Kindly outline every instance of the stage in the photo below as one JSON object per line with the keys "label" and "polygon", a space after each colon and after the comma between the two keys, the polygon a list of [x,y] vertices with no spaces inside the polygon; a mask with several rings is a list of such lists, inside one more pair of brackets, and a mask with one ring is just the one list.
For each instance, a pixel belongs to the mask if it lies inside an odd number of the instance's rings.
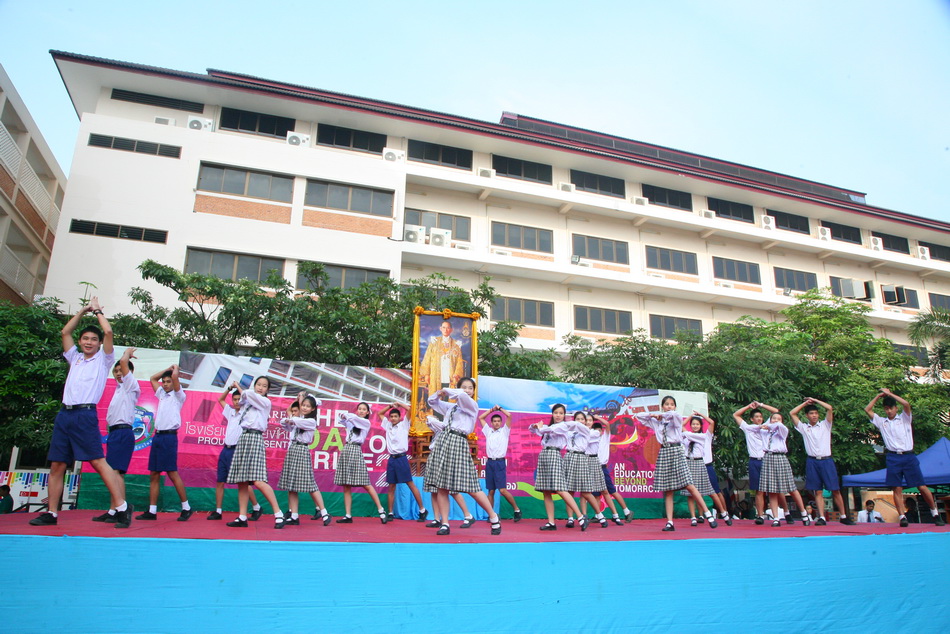
{"label": "stage", "polygon": [[896,524],[761,527],[747,520],[714,529],[679,519],[675,533],[662,533],[663,520],[637,520],[622,526],[565,529],[562,520],[556,532],[539,532],[540,520],[503,521],[503,535],[492,537],[485,521],[463,530],[453,521],[451,535],[440,537],[421,523],[399,520],[383,526],[376,518],[356,517],[353,524],[327,526],[303,516],[301,525],[275,530],[268,515],[244,530],[206,519],[198,512],[187,522],[177,522],[177,514],[162,513],[157,521],[136,521],[126,530],[90,521],[97,511],[66,511],[55,527],[31,527],[25,514],[0,515],[0,563],[8,575],[6,632],[44,632],[65,626],[74,631],[176,632],[187,629],[213,631],[294,628],[368,632],[417,631],[675,631],[712,626],[747,632],[774,626],[797,629],[945,631],[950,625],[943,588],[950,568],[950,529],[920,523],[901,530]]}

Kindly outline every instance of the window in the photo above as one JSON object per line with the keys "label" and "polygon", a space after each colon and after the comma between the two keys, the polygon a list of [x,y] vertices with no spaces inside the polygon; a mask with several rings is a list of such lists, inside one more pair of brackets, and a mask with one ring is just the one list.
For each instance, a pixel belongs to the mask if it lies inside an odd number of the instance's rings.
{"label": "window", "polygon": [[452,230],[452,240],[470,241],[470,218],[438,212],[420,210],[406,208],[405,213],[405,223],[412,225],[423,226],[429,229],[436,228]]}
{"label": "window", "polygon": [[799,291],[806,291],[818,287],[816,274],[812,273],[781,268],[774,268],[775,284],[777,288],[787,288]]}
{"label": "window", "polygon": [[492,222],[491,226],[492,240],[492,245],[497,246],[515,248],[549,253],[553,253],[553,234],[551,230],[542,229],[498,222]]}
{"label": "window", "polygon": [[181,147],[125,138],[108,136],[97,134],[90,134],[88,142],[89,146],[106,148],[173,158],[180,158]]}
{"label": "window", "polygon": [[[390,276],[387,271],[324,264],[324,271],[327,275],[326,286],[332,288],[342,288],[347,289],[357,287],[366,282],[371,282],[377,279]],[[298,272],[296,288],[306,290],[315,290],[313,286],[304,275]]]}
{"label": "window", "polygon": [[901,306],[909,308],[919,309],[919,302],[916,290],[911,289],[907,289],[901,286],[889,285],[881,285],[882,302],[887,305]]}
{"label": "window", "polygon": [[702,324],[700,320],[691,319],[651,314],[649,317],[650,321],[650,333],[652,337],[663,339],[675,339],[676,333],[682,331],[693,332],[701,336],[702,334]]}
{"label": "window", "polygon": [[472,168],[472,162],[473,154],[471,150],[464,149],[413,140],[409,140],[409,149],[408,156],[410,160],[418,161],[469,170]]}
{"label": "window", "polygon": [[822,226],[831,230],[831,235],[832,239],[857,244],[862,244],[861,238],[860,229],[827,221],[821,221]]}
{"label": "window", "polygon": [[714,272],[714,276],[719,279],[723,279],[754,284],[760,284],[759,264],[716,257],[713,258]]}
{"label": "window", "polygon": [[492,166],[498,175],[529,181],[550,184],[552,183],[552,166],[544,164],[496,155],[492,156]]}
{"label": "window", "polygon": [[383,217],[392,217],[394,196],[393,192],[324,181],[307,180],[304,205],[349,211]]}
{"label": "window", "polygon": [[381,154],[387,142],[387,135],[324,124],[318,124],[317,144],[365,151]]}
{"label": "window", "polygon": [[548,302],[506,297],[498,297],[492,307],[491,318],[495,321],[509,320],[527,325],[550,327],[554,327],[554,319],[553,314],[554,306],[552,302]]}
{"label": "window", "polygon": [[643,196],[649,199],[652,204],[680,209],[690,211],[692,210],[692,196],[690,193],[644,184],[643,183],[642,188]]}
{"label": "window", "polygon": [[237,280],[246,279],[262,282],[266,280],[271,270],[283,276],[284,260],[280,259],[199,249],[188,248],[186,257],[185,274],[195,273],[205,275],[210,275],[223,279]]}
{"label": "window", "polygon": [[632,312],[582,306],[575,306],[574,312],[575,320],[574,327],[578,330],[616,334],[622,334],[632,330]]}
{"label": "window", "polygon": [[882,242],[882,245],[885,250],[909,254],[910,252],[909,243],[906,238],[879,232],[872,231],[870,236],[879,238]]}
{"label": "window", "polygon": [[166,244],[168,231],[121,225],[110,224],[83,220],[71,219],[70,232],[75,233],[158,243]]}
{"label": "window", "polygon": [[280,138],[286,138],[288,132],[293,131],[296,123],[295,119],[266,114],[227,108],[222,108],[220,128]]}
{"label": "window", "polygon": [[142,104],[151,105],[190,112],[199,114],[203,113],[204,108],[204,104],[196,102],[136,92],[114,88],[111,95],[111,99]]}
{"label": "window", "polygon": [[872,283],[845,278],[832,277],[830,279],[830,284],[833,295],[840,297],[870,302],[874,295]]}
{"label": "window", "polygon": [[698,274],[697,260],[697,256],[693,253],[674,250],[651,246],[646,246],[646,255],[647,267],[651,268],[696,275]]}
{"label": "window", "polygon": [[806,234],[810,234],[810,226],[809,219],[806,217],[774,210],[766,210],[767,214],[774,218],[776,227],[780,229]]}
{"label": "window", "polygon": [[894,350],[897,352],[914,358],[918,366],[928,366],[930,362],[927,349],[923,347],[905,344],[892,344]]}
{"label": "window", "polygon": [[571,182],[575,185],[576,190],[594,193],[621,198],[625,197],[625,182],[621,179],[581,171],[572,169],[570,173]]}
{"label": "window", "polygon": [[937,308],[946,310],[950,310],[950,296],[933,293],[929,293],[929,301],[932,308]]}
{"label": "window", "polygon": [[575,234],[573,234],[573,254],[581,257],[598,260],[623,264],[629,264],[628,249],[628,244],[624,242]]}
{"label": "window", "polygon": [[753,206],[745,204],[708,197],[707,201],[709,209],[715,212],[718,217],[752,223],[754,222]]}
{"label": "window", "polygon": [[289,177],[237,168],[203,164],[200,169],[198,190],[224,193],[270,200],[287,203],[291,202],[293,189],[293,179]]}
{"label": "window", "polygon": [[930,251],[930,258],[943,261],[950,261],[950,247],[927,242],[919,241],[919,246],[928,248]]}

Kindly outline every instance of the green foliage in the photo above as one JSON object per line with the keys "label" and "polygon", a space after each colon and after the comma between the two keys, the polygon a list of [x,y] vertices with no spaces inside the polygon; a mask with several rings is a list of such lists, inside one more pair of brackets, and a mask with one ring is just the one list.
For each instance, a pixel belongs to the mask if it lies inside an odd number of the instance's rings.
{"label": "green foliage", "polygon": [[515,341],[523,324],[510,321],[497,322],[491,329],[479,332],[478,344],[479,362],[479,373],[487,376],[539,380],[557,380],[550,365],[558,359],[555,349],[527,350],[520,346],[515,347]]}

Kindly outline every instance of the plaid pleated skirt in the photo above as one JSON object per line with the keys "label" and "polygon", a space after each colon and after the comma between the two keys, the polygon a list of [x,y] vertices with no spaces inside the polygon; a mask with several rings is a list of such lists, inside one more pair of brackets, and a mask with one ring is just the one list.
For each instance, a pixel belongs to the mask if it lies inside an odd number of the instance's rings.
{"label": "plaid pleated skirt", "polygon": [[361,444],[355,443],[347,443],[339,455],[333,483],[338,486],[370,486],[367,469],[361,448]]}
{"label": "plaid pleated skirt", "polygon": [[697,459],[686,459],[687,464],[693,484],[701,495],[711,495],[713,491],[708,474],[703,458]]}
{"label": "plaid pleated skirt", "polygon": [[262,433],[244,429],[237,444],[227,478],[227,482],[233,484],[258,481],[267,482],[267,476],[265,448]]}
{"label": "plaid pleated skirt", "polygon": [[596,491],[597,482],[591,476],[587,455],[583,453],[572,451],[568,451],[564,460],[564,465],[565,477],[567,481],[567,491],[576,492],[592,492]]}
{"label": "plaid pleated skirt", "polygon": [[759,490],[768,493],[788,493],[796,489],[792,472],[789,462],[785,454],[771,453],[766,453],[763,458]]}
{"label": "plaid pleated skirt", "polygon": [[686,463],[685,453],[682,445],[678,444],[661,448],[655,466],[653,487],[654,491],[674,491],[682,489],[688,485],[693,483]]}
{"label": "plaid pleated skirt", "polygon": [[423,490],[431,493],[443,489],[453,492],[461,492],[472,493],[480,491],[477,475],[472,459],[468,441],[466,436],[447,429],[440,433],[435,448],[430,450],[430,454],[426,464],[423,486]]}
{"label": "plaid pleated skirt", "polygon": [[315,480],[310,451],[307,445],[293,441],[287,451],[277,489],[296,492],[313,492],[318,490]]}
{"label": "plaid pleated skirt", "polygon": [[594,493],[599,493],[606,490],[606,483],[603,469],[597,454],[589,455],[586,456],[588,465],[589,476],[595,487],[592,491]]}
{"label": "plaid pleated skirt", "polygon": [[539,491],[567,491],[568,489],[563,462],[560,453],[559,449],[551,447],[544,447],[539,455],[537,468],[535,474],[535,488]]}

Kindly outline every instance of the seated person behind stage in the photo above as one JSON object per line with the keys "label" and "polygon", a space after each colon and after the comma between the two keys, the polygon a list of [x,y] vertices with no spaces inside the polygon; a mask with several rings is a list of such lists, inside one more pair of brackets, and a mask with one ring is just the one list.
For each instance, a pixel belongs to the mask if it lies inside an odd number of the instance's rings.
{"label": "seated person behind stage", "polygon": [[857,519],[857,523],[883,523],[884,521],[880,513],[874,510],[875,504],[873,500],[867,500],[865,504],[865,510],[858,512]]}

